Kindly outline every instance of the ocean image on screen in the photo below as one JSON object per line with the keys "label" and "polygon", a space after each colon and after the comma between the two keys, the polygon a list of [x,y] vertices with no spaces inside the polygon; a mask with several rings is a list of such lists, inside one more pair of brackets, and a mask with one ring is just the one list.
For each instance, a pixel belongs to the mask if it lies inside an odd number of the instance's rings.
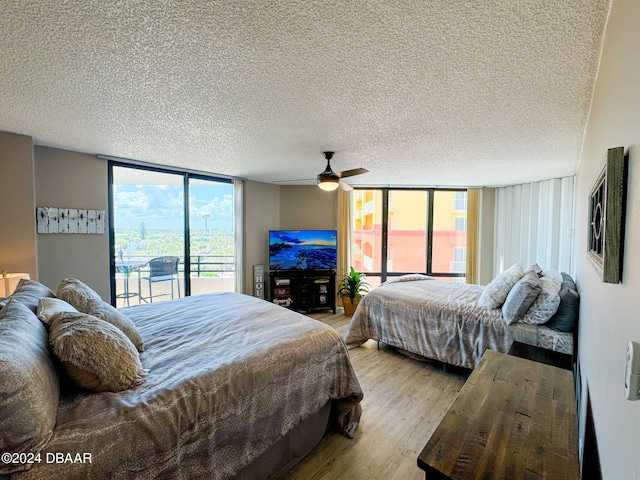
{"label": "ocean image on screen", "polygon": [[313,230],[287,231],[279,230],[269,232],[269,266],[271,270],[335,269],[337,256],[336,239],[336,230]]}

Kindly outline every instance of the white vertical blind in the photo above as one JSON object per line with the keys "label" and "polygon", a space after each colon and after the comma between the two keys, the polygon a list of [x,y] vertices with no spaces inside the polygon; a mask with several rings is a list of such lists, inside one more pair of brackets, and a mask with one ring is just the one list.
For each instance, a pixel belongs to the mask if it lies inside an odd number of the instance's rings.
{"label": "white vertical blind", "polygon": [[494,276],[518,261],[526,268],[536,262],[544,269],[553,269],[570,273],[572,268],[572,243],[574,215],[574,190],[575,176],[500,188],[496,188],[496,204],[494,250]]}

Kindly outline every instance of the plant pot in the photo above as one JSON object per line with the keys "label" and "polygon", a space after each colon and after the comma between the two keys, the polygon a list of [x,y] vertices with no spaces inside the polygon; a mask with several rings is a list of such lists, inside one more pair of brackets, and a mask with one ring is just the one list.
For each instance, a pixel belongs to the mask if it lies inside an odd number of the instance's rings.
{"label": "plant pot", "polygon": [[352,303],[351,299],[348,297],[342,297],[342,301],[344,309],[344,314],[349,317],[353,316],[354,313],[360,301],[361,297],[356,297]]}

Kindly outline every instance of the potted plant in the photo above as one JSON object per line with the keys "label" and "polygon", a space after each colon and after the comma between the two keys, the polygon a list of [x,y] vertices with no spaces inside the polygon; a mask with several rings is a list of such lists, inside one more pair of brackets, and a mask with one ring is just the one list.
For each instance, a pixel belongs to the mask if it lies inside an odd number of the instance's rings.
{"label": "potted plant", "polygon": [[344,275],[343,276],[339,283],[338,295],[342,297],[345,315],[349,317],[353,315],[363,293],[369,292],[370,286],[365,280],[366,274],[357,272],[351,266],[349,273]]}

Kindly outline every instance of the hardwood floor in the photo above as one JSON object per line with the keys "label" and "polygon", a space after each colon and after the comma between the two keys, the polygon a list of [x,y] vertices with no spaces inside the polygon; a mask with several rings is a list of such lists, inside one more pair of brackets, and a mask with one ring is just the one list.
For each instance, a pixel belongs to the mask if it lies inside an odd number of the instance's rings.
{"label": "hardwood floor", "polygon": [[[424,472],[417,467],[417,458],[428,439],[443,417],[467,378],[469,371],[449,368],[445,373],[440,363],[421,362],[407,358],[386,345],[381,345],[379,351],[376,342],[370,340],[361,347],[350,350],[352,363],[364,392],[362,418],[354,439],[349,439],[337,433],[328,433],[312,453],[285,476],[286,480],[370,479],[391,480],[424,479]],[[321,313],[309,315],[334,327],[341,334],[345,333],[350,319],[339,310],[337,314]]]}

